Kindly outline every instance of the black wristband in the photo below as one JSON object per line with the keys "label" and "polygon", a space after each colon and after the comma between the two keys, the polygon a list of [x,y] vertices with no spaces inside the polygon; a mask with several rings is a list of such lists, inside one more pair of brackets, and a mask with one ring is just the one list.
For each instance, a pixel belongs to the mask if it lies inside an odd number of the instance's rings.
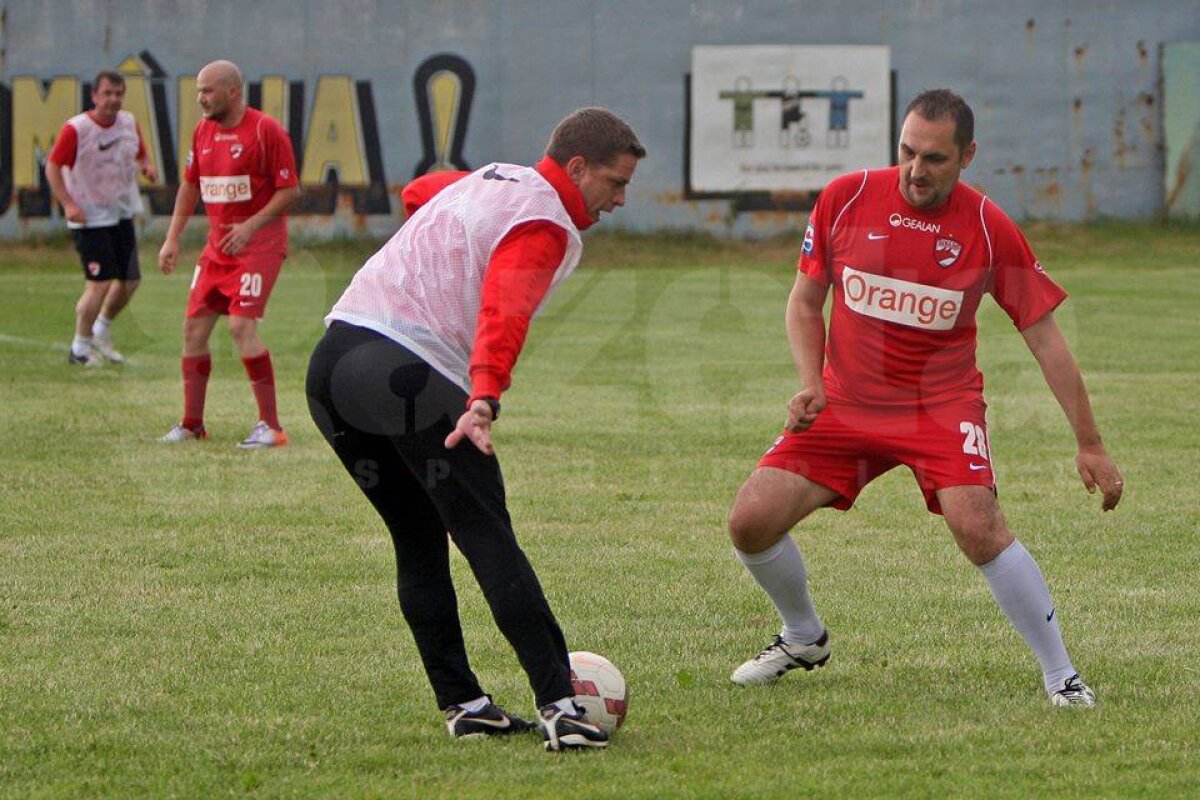
{"label": "black wristband", "polygon": [[481,400],[487,404],[491,411],[493,421],[497,419],[500,413],[500,408],[501,408],[499,400],[489,397],[481,397],[477,400]]}

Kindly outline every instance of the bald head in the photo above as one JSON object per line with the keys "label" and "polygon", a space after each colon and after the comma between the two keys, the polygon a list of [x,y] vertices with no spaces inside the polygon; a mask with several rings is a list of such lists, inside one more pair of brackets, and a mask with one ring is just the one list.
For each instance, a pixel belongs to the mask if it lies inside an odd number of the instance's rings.
{"label": "bald head", "polygon": [[232,61],[218,60],[205,65],[197,75],[196,84],[199,105],[205,118],[212,120],[223,126],[236,126],[241,120],[246,109],[242,94],[243,78],[241,71]]}
{"label": "bald head", "polygon": [[206,77],[213,82],[223,86],[235,85],[240,89],[243,83],[242,73],[234,62],[226,60],[216,60],[204,66],[197,77],[198,82]]}

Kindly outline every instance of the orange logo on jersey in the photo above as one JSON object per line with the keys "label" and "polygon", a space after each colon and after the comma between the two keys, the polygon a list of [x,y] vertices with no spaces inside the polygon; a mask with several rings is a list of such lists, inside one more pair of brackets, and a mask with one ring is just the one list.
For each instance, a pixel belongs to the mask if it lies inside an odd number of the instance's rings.
{"label": "orange logo on jersey", "polygon": [[248,175],[236,176],[200,176],[201,199],[206,203],[234,203],[247,201],[252,198],[251,183]]}
{"label": "orange logo on jersey", "polygon": [[846,306],[862,315],[911,327],[929,330],[948,330],[953,328],[962,306],[963,292],[896,279],[861,271],[845,266],[842,273],[843,298]]}

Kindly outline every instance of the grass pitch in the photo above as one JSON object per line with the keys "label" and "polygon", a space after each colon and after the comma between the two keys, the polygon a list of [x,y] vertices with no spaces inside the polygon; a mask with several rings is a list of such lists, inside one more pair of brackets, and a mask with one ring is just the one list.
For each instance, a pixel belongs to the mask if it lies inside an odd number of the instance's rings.
{"label": "grass pitch", "polygon": [[[795,381],[781,323],[799,241],[722,244],[694,238],[590,237],[585,263],[535,322],[495,434],[517,530],[573,647],[604,653],[622,669],[631,687],[630,718],[606,753],[547,755],[534,737],[460,744],[447,737],[395,602],[392,550],[382,526],[306,418],[302,376],[323,315],[370,248],[364,245],[293,247],[262,331],[275,359],[282,418],[294,443],[284,451],[246,454],[233,449],[256,419],[250,390],[225,330],[217,332],[207,417],[211,441],[169,449],[155,442],[180,413],[179,332],[189,273],[164,278],[152,270],[154,243],[144,245],[145,283],[114,332],[130,363],[88,372],[64,363],[81,276],[69,245],[4,246],[0,267],[0,508],[0,797],[776,797],[1195,797],[1200,649],[1198,379],[1200,348],[1197,228],[1114,226],[1031,229],[1040,259],[1073,296],[1057,315],[1083,367],[1106,441],[1128,481],[1123,506],[1106,516],[1074,476],[1071,433],[1021,340],[995,305],[986,300],[979,338],[1002,501],[1011,524],[1046,572],[1073,658],[1101,699],[1090,713],[1050,709],[1034,661],[903,469],[889,473],[866,490],[851,513],[819,512],[796,532],[835,648],[827,668],[753,691],[729,683],[729,670],[768,641],[778,624],[772,608],[731,555],[723,520],[735,490],[779,428]],[[498,702],[528,712],[531,696],[461,557],[455,560],[460,602],[475,667]]]}

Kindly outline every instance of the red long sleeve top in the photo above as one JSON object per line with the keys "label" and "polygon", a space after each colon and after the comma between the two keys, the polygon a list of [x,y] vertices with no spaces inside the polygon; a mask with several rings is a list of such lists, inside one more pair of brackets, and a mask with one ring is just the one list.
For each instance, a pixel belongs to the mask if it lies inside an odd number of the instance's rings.
{"label": "red long sleeve top", "polygon": [[[566,252],[568,233],[552,222],[537,220],[517,226],[499,242],[488,264],[481,292],[481,303],[469,365],[471,392],[467,405],[479,398],[498,398],[511,385],[511,373],[526,338],[531,318],[546,294]],[[581,193],[562,167],[549,157],[545,157],[534,167],[557,192],[572,221],[579,230],[584,230],[592,224]],[[412,214],[439,191],[469,173],[465,172],[443,173],[422,176],[406,186],[401,195],[407,215]]]}

